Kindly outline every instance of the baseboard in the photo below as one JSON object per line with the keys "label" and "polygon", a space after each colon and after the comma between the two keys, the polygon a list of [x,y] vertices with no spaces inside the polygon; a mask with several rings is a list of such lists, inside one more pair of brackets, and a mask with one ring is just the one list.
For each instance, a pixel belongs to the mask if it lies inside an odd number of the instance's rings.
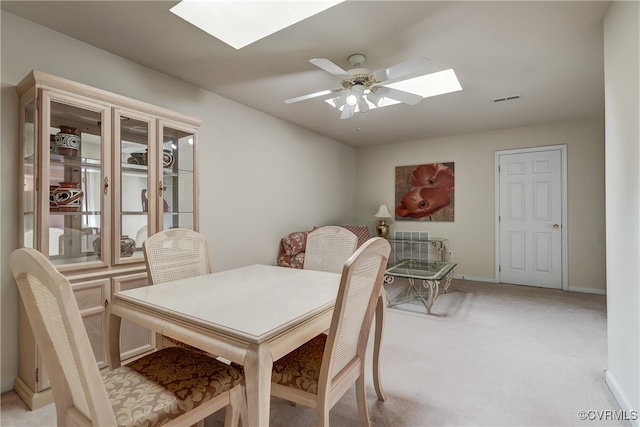
{"label": "baseboard", "polygon": [[15,383],[16,379],[17,378],[13,377],[12,378],[5,380],[3,380],[0,384],[0,392],[3,393],[11,391],[15,389]]}
{"label": "baseboard", "polygon": [[[586,293],[593,294],[606,295],[606,290],[598,288],[592,288],[576,286],[568,286],[567,291],[571,292]],[[454,279],[475,281],[493,283],[498,283],[495,278],[490,278],[484,277],[474,276],[463,274],[454,274]]]}
{"label": "baseboard", "polygon": [[595,288],[591,288],[576,286],[568,286],[567,291],[573,292],[584,293],[606,295],[606,290],[604,289]]}
{"label": "baseboard", "polygon": [[30,410],[35,410],[48,405],[54,402],[52,389],[48,388],[40,392],[35,392],[29,388],[20,377],[17,377],[15,385],[15,392],[20,397]]}
{"label": "baseboard", "polygon": [[489,278],[476,276],[472,276],[464,274],[459,274],[455,275],[454,273],[454,279],[465,280],[484,282],[493,283],[497,283],[496,279],[494,278]]}
{"label": "baseboard", "polygon": [[618,383],[613,375],[612,375],[608,369],[605,373],[605,381],[610,390],[624,413],[625,419],[629,422],[631,426],[640,427],[640,424],[638,408],[634,409],[624,393],[620,388]]}

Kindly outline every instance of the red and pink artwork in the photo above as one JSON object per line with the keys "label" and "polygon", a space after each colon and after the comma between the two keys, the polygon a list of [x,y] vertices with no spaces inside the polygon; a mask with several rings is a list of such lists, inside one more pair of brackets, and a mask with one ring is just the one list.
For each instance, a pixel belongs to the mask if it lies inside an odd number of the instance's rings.
{"label": "red and pink artwork", "polygon": [[450,162],[396,167],[395,220],[436,221],[454,221],[454,163]]}

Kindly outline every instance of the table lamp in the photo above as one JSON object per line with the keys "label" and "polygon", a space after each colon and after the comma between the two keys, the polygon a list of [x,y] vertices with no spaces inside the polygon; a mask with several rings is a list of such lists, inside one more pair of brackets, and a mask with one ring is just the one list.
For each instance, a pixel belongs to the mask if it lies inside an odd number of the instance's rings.
{"label": "table lamp", "polygon": [[379,237],[386,238],[389,232],[389,227],[386,223],[385,218],[390,218],[393,216],[389,212],[388,208],[386,204],[383,204],[379,206],[378,210],[374,216],[380,220],[376,228],[377,233]]}

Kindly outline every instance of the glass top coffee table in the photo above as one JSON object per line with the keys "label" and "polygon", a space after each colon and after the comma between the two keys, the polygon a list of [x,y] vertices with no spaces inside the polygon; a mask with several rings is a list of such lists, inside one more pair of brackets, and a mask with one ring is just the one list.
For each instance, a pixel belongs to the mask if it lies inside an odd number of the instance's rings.
{"label": "glass top coffee table", "polygon": [[[389,268],[385,272],[385,283],[393,283],[394,277],[404,277],[408,279],[410,285],[391,300],[388,305],[390,307],[401,304],[421,301],[424,305],[428,314],[431,314],[431,308],[438,295],[441,281],[444,280],[443,291],[446,293],[453,277],[453,271],[457,264],[448,262],[416,260],[405,260]],[[422,286],[414,284],[416,279],[422,280]]]}

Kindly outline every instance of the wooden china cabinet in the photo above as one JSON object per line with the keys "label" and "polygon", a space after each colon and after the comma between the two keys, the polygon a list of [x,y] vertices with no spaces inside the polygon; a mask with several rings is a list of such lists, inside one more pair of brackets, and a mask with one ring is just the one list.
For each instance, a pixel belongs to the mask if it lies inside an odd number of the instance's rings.
{"label": "wooden china cabinet", "polygon": [[[148,285],[141,243],[150,235],[164,229],[179,227],[198,230],[197,139],[198,119],[33,70],[17,86],[20,109],[20,172],[23,177],[21,200],[20,246],[40,250],[71,282],[99,368],[106,367],[106,349],[103,344],[106,324],[105,308],[114,292]],[[19,349],[19,375],[16,381],[16,391],[32,410],[54,401],[42,361],[47,355],[39,352],[26,315],[20,302]],[[154,349],[156,344],[155,333],[132,323],[123,324],[121,339],[122,359],[126,360]]]}

